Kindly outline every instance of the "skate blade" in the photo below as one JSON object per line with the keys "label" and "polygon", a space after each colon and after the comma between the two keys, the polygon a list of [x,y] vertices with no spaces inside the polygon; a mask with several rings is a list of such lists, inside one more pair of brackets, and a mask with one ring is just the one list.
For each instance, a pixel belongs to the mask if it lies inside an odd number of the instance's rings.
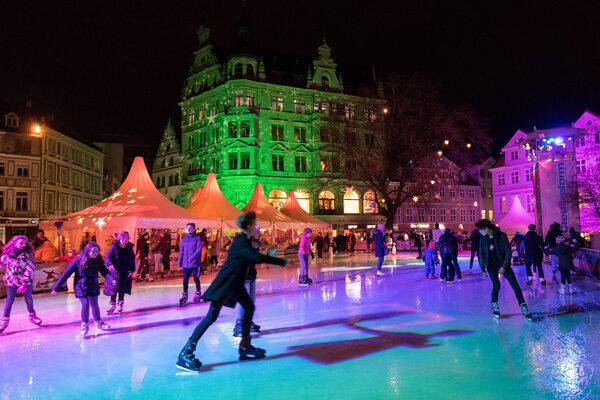
{"label": "skate blade", "polygon": [[262,354],[258,354],[254,356],[248,355],[240,355],[239,358],[240,361],[251,360],[261,359],[266,357],[266,354],[264,353]]}
{"label": "skate blade", "polygon": [[[182,370],[193,373],[198,373],[201,371],[197,370],[191,369],[185,366],[183,366],[178,363],[176,363],[176,367]],[[201,366],[200,367],[201,369]]]}

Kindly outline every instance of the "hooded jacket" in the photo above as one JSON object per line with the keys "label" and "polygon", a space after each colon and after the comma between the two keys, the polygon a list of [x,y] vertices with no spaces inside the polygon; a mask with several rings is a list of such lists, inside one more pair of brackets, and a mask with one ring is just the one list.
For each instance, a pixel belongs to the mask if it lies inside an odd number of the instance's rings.
{"label": "hooded jacket", "polygon": [[372,235],[374,243],[374,249],[376,258],[377,257],[382,257],[386,256],[387,248],[384,242],[384,235],[382,231],[378,229],[376,229],[372,231]]}
{"label": "hooded jacket", "polygon": [[178,268],[200,268],[202,264],[201,256],[203,247],[201,238],[195,233],[191,234],[187,234],[182,238],[180,248],[178,259]]}
{"label": "hooded jacket", "polygon": [[[512,250],[509,243],[507,235],[497,227],[494,227],[492,235],[490,236],[485,235],[480,238],[480,260],[482,269],[489,271],[491,269],[508,268],[511,266]],[[500,265],[492,265],[492,263],[497,263]],[[493,251],[494,255],[490,256]]]}
{"label": "hooded jacket", "polygon": [[553,223],[548,231],[546,235],[545,241],[545,245],[552,249],[556,246],[556,238],[563,235],[561,230],[560,229],[560,225],[556,223]]}
{"label": "hooded jacket", "polygon": [[35,266],[33,256],[26,252],[22,251],[15,254],[14,258],[5,254],[0,257],[0,266],[4,271],[4,282],[5,286],[16,287],[33,285]]}

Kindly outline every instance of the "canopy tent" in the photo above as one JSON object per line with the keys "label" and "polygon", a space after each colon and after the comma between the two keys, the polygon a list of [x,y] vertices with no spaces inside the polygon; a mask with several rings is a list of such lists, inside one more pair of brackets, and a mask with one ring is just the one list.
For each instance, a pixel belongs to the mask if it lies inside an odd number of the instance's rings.
{"label": "canopy tent", "polygon": [[[217,181],[215,174],[211,172],[208,175],[203,189],[198,188],[191,203],[186,209],[191,213],[202,219],[206,219],[222,221],[233,227],[237,218],[242,212],[228,201],[224,196]],[[200,189],[201,193],[198,195]]]}
{"label": "canopy tent", "polygon": [[244,211],[248,211],[252,210],[256,212],[258,220],[262,222],[268,222],[275,225],[278,228],[301,228],[304,224],[282,213],[273,207],[265,196],[261,183],[256,183],[253,193],[250,200],[242,210]]}
{"label": "canopy tent", "polygon": [[331,225],[320,220],[305,211],[299,204],[296,198],[293,190],[290,190],[287,198],[285,203],[281,209],[280,208],[280,212],[298,221],[302,222],[304,226],[309,227],[312,229],[331,229]]}
{"label": "canopy tent", "polygon": [[[198,187],[196,189],[192,198],[190,201],[190,205],[196,201],[197,201],[200,196],[202,192],[202,188]],[[189,208],[189,205],[188,206]]]}
{"label": "canopy tent", "polygon": [[509,210],[501,219],[496,222],[499,227],[509,236],[513,235],[518,231],[523,233],[527,232],[529,224],[534,224],[534,216],[530,215],[524,208],[518,196],[514,196],[513,201]]}
{"label": "canopy tent", "polygon": [[[122,231],[128,231],[133,242],[136,238],[136,230],[145,228],[164,229],[178,229],[184,227],[190,220],[200,226],[219,227],[219,221],[199,218],[185,209],[174,204],[160,193],[154,185],[145,166],[143,158],[136,157],[127,177],[119,189],[109,197],[94,205],[83,210],[58,219],[63,222],[62,235],[67,241],[68,247],[78,248],[84,231],[96,236],[97,242],[103,251],[108,251],[108,244],[112,242],[112,234]],[[54,220],[40,222],[40,226],[51,240],[57,237]]]}

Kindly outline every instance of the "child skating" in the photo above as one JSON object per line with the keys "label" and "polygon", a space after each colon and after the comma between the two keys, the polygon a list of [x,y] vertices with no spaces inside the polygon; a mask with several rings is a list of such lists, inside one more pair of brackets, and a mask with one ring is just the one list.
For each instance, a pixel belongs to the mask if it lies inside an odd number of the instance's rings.
{"label": "child skating", "polygon": [[428,280],[431,274],[431,279],[435,279],[435,265],[439,263],[436,250],[435,252],[435,246],[433,242],[430,242],[428,247],[422,254],[422,258],[424,262],[425,266],[425,276]]}
{"label": "child skating", "polygon": [[559,291],[560,294],[572,294],[575,292],[572,284],[571,270],[574,269],[573,258],[573,253],[578,250],[579,247],[577,243],[572,244],[572,245],[566,242],[564,236],[556,236],[556,246],[551,250],[552,254],[556,255],[558,264],[558,268],[561,274],[561,281]]}

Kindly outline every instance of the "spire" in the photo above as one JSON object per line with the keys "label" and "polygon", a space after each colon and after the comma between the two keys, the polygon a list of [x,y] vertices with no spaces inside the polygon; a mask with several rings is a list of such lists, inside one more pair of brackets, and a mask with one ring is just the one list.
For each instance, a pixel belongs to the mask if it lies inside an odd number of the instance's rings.
{"label": "spire", "polygon": [[380,78],[377,85],[377,89],[378,97],[383,98],[385,97],[384,91],[384,87],[382,82]]}
{"label": "spire", "polygon": [[324,36],[322,43],[318,48],[318,57],[313,62],[314,73],[311,80],[307,82],[307,87],[317,88],[323,90],[341,92],[344,90],[338,78],[336,70],[337,65],[331,57],[331,49],[328,45]]}
{"label": "spire", "polygon": [[250,36],[248,19],[247,14],[246,1],[242,0],[242,6],[240,19],[235,29],[236,31],[236,47],[240,49],[245,49],[250,47]]}
{"label": "spire", "polygon": [[312,83],[312,72],[310,67],[308,67],[307,74],[307,78],[306,83],[308,88]]}
{"label": "spire", "polygon": [[338,79],[339,83],[339,84],[343,86],[343,79],[342,74],[340,71]]}
{"label": "spire", "polygon": [[264,81],[266,80],[266,73],[263,60],[261,56],[261,58],[259,63],[258,72],[258,76],[259,80]]}
{"label": "spire", "polygon": [[167,125],[165,128],[163,136],[163,140],[166,140],[171,139],[176,137],[174,129],[170,117],[167,124]]}

